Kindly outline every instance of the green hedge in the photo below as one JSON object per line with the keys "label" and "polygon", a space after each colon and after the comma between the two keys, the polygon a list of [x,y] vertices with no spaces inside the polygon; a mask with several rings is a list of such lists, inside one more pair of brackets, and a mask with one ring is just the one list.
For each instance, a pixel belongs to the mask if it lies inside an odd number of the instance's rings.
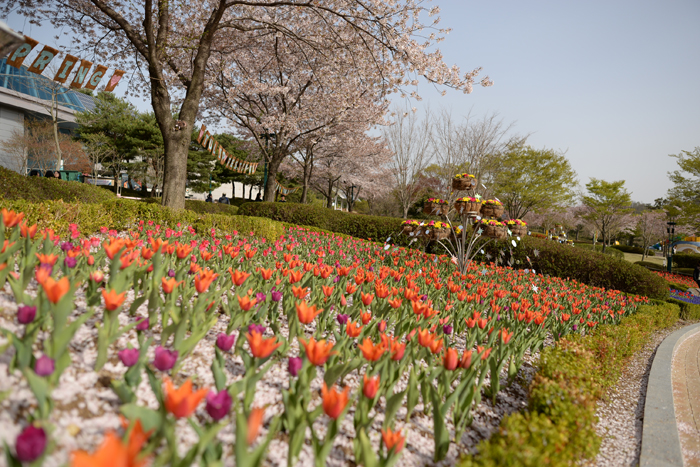
{"label": "green hedge", "polygon": [[[590,244],[579,243],[575,243],[575,247],[581,249],[591,251],[595,251],[599,253],[603,253],[602,245],[596,245],[594,250],[594,245]],[[612,247],[606,247],[604,254],[609,255],[615,257],[619,259],[624,259],[624,253],[620,250],[616,249]]]}
{"label": "green hedge", "polygon": [[71,181],[66,181],[42,177],[27,177],[0,166],[0,198],[7,200],[25,199],[30,201],[39,202],[47,200],[62,200],[68,202],[96,203],[116,199],[115,195],[108,191],[92,185]]}
{"label": "green hedge", "polygon": [[157,204],[116,198],[109,201],[89,204],[76,202],[68,203],[61,200],[54,201],[34,202],[22,199],[14,200],[0,200],[0,206],[9,209],[24,213],[30,225],[37,222],[39,229],[50,228],[63,237],[68,231],[69,224],[76,223],[85,235],[97,232],[104,226],[117,230],[123,230],[135,227],[140,220],[151,221],[164,227],[176,228],[177,224],[191,225],[200,233],[208,233],[212,228],[216,228],[218,232],[227,234],[236,231],[245,236],[251,232],[273,241],[284,233],[284,227],[281,223],[259,218],[221,214],[202,214],[189,210],[176,211]]}
{"label": "green hedge", "polygon": [[594,333],[586,337],[574,336],[560,340],[555,346],[544,349],[540,356],[539,370],[531,385],[528,411],[507,415],[502,419],[499,429],[491,438],[480,443],[477,454],[463,459],[461,467],[492,467],[509,465],[528,466],[559,466],[578,465],[585,459],[594,459],[601,442],[595,431],[596,418],[596,403],[618,380],[628,358],[641,349],[653,332],[673,325],[679,319],[679,307],[674,304],[666,303],[657,306],[641,305],[636,313],[622,320],[621,324],[599,326]]}
{"label": "green hedge", "polygon": [[293,224],[319,228],[331,232],[349,235],[357,238],[370,239],[381,242],[391,237],[393,242],[399,245],[404,245],[408,243],[407,236],[400,235],[402,219],[388,217],[370,216],[343,212],[331,209],[296,203],[249,202],[240,206],[238,214],[251,216],[262,217]]}
{"label": "green hedge", "polygon": [[[642,267],[610,256],[549,241],[528,236],[523,238],[516,248],[512,249],[515,268],[534,268],[537,272],[564,278],[569,278],[593,286],[619,290],[631,294],[636,294],[664,300],[669,296],[668,285],[664,279]],[[498,250],[508,249],[509,239],[505,241],[492,243],[488,249],[492,257],[496,257]]]}
{"label": "green hedge", "polygon": [[696,254],[684,253],[678,253],[673,255],[673,259],[674,265],[677,265],[677,267],[682,268],[694,269],[700,262],[700,255]]}
{"label": "green hedge", "polygon": [[[185,209],[200,213],[236,215],[238,212],[238,207],[233,205],[229,205],[217,203],[208,203],[204,201],[196,200],[185,200]],[[151,204],[161,204],[162,200],[161,198],[145,198],[140,201]]]}

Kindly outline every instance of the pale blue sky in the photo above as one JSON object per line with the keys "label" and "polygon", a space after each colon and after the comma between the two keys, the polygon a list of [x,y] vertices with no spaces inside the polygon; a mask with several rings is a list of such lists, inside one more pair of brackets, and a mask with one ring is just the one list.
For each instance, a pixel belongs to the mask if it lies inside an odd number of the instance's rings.
{"label": "pale blue sky", "polygon": [[454,29],[439,46],[448,64],[457,64],[465,71],[480,65],[496,84],[489,88],[476,87],[470,96],[452,90],[443,98],[428,84],[419,86],[419,93],[432,108],[451,107],[455,114],[466,114],[470,109],[475,116],[497,111],[505,122],[515,122],[515,132],[532,134],[528,142],[534,146],[565,150],[583,186],[592,176],[610,181],[624,179],[634,201],[649,202],[665,195],[671,185],[666,172],[677,169],[676,160],[667,156],[700,146],[700,0],[618,1],[443,0],[434,2],[441,7],[441,26]]}
{"label": "pale blue sky", "polygon": [[[471,95],[449,90],[444,98],[430,85],[423,83],[417,88],[424,101],[413,105],[430,104],[431,108],[451,107],[455,115],[471,113],[478,117],[496,111],[506,123],[515,122],[514,131],[523,134],[531,133],[529,143],[534,146],[565,150],[583,186],[592,176],[610,181],[624,179],[635,201],[650,202],[665,195],[671,185],[666,174],[677,166],[668,155],[700,146],[700,0],[601,0],[556,1],[509,0],[434,0],[441,7],[442,26],[454,29],[440,46],[447,64],[457,64],[465,72],[480,65],[496,84],[489,88],[477,87]],[[45,43],[56,44],[51,38],[55,33],[49,26],[32,27],[21,18],[14,16],[6,19],[9,25]],[[135,104],[144,110],[149,107],[139,100]],[[125,83],[121,83],[116,94],[122,94]]]}

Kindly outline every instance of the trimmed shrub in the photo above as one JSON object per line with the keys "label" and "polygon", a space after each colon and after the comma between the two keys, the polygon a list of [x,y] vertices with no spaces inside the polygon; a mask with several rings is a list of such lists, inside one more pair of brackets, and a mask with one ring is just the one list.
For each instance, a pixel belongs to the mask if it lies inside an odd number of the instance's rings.
{"label": "trimmed shrub", "polygon": [[[602,245],[596,245],[594,250],[594,245],[590,244],[579,243],[575,243],[575,247],[578,248],[590,251],[595,251],[599,253],[603,253]],[[613,256],[620,259],[624,259],[624,254],[621,250],[615,249],[612,247],[607,247],[604,254]]]}
{"label": "trimmed shrub", "polygon": [[383,242],[390,236],[393,242],[399,245],[406,245],[409,241],[405,235],[400,235],[402,219],[396,218],[363,215],[350,213],[298,203],[251,202],[241,205],[238,212],[241,215],[264,217],[278,221],[318,228],[331,232],[348,235],[358,238]]}
{"label": "trimmed shrub", "polygon": [[[538,272],[563,278],[569,278],[593,286],[619,290],[631,294],[636,294],[664,300],[669,296],[668,285],[664,279],[640,266],[606,255],[528,236],[523,238],[517,248],[513,248],[513,268],[533,268]],[[495,258],[499,250],[508,249],[509,240],[489,244],[489,253]]]}
{"label": "trimmed shrub", "polygon": [[676,266],[680,268],[694,269],[700,262],[700,255],[696,254],[686,253],[678,253],[673,255],[673,261]]}
{"label": "trimmed shrub", "polygon": [[116,199],[115,195],[108,191],[92,185],[71,181],[66,181],[42,177],[27,177],[0,166],[0,198],[7,200],[25,199],[30,201],[39,202],[47,200],[62,200],[68,202],[96,203]]}
{"label": "trimmed shrub", "polygon": [[528,411],[508,415],[503,418],[498,431],[478,445],[478,453],[463,460],[460,467],[517,465],[522,466],[548,466],[575,465],[586,459],[594,459],[601,442],[595,431],[596,417],[596,403],[618,380],[628,358],[641,349],[653,332],[673,325],[679,319],[679,307],[674,304],[666,303],[660,305],[642,305],[635,314],[625,318],[619,325],[604,325],[597,327],[593,333],[585,337],[579,335],[560,340],[555,346],[544,349],[540,356],[540,368],[531,385]]}
{"label": "trimmed shrub", "polygon": [[104,226],[117,230],[134,229],[142,219],[146,223],[150,221],[163,227],[176,228],[178,223],[185,225],[191,225],[200,233],[208,233],[214,227],[218,234],[231,234],[236,231],[245,236],[251,232],[273,241],[284,233],[284,225],[267,219],[219,214],[197,213],[190,210],[175,211],[154,203],[146,203],[138,201],[115,198],[109,201],[89,204],[76,202],[68,203],[61,200],[54,201],[32,202],[23,199],[13,200],[0,200],[0,206],[9,209],[24,213],[29,224],[37,223],[39,229],[50,228],[62,236],[67,234],[71,223],[77,224],[83,233],[90,234],[98,231]]}

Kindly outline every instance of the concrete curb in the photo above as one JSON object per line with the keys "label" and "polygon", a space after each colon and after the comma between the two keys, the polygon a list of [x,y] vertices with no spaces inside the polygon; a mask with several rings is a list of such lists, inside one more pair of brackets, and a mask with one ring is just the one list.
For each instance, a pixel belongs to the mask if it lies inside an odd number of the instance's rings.
{"label": "concrete curb", "polygon": [[700,324],[695,324],[678,330],[666,338],[657,349],[650,372],[648,383],[645,403],[641,451],[640,458],[640,467],[683,467],[683,459],[674,408],[672,378],[672,361],[675,350],[682,342],[700,329]]}

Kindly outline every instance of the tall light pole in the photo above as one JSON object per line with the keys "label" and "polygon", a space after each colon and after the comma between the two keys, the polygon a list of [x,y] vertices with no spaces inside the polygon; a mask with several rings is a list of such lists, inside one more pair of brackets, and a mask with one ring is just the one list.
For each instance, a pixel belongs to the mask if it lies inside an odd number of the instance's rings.
{"label": "tall light pole", "polygon": [[672,262],[673,254],[672,243],[673,237],[675,233],[675,227],[676,223],[670,220],[667,224],[668,243],[667,260],[667,270],[670,274],[672,271]]}

